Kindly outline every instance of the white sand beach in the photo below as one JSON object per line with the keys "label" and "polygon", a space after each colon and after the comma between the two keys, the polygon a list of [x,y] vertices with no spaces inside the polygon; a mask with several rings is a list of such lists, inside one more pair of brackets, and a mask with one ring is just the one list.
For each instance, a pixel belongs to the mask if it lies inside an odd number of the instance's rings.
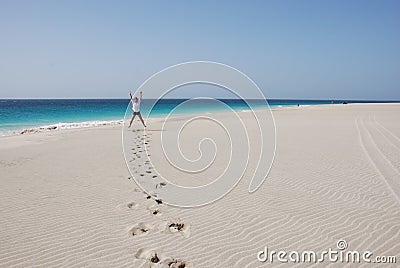
{"label": "white sand beach", "polygon": [[[196,208],[183,208],[168,206],[142,192],[136,184],[127,168],[122,149],[121,126],[112,126],[38,133],[0,138],[0,174],[1,178],[0,211],[0,267],[266,267],[273,266],[296,267],[311,267],[309,263],[288,264],[260,262],[256,255],[267,246],[271,250],[300,251],[312,250],[319,252],[330,248],[337,249],[336,243],[342,239],[347,242],[349,250],[370,251],[376,256],[397,256],[397,265],[400,261],[400,104],[349,104],[283,108],[272,111],[276,124],[277,144],[275,159],[267,180],[254,194],[248,192],[251,176],[246,172],[237,186],[223,198],[211,204]],[[153,119],[148,122],[146,133],[137,121],[133,126],[138,139],[143,138],[150,146],[149,151],[155,158],[163,156],[157,150],[162,127],[161,120]],[[176,178],[175,183],[185,185],[200,185],[209,182],[208,172],[221,172],[223,158],[215,167],[200,175]],[[146,165],[143,178],[154,184],[154,189],[161,187],[151,171],[151,165],[137,160],[134,165]],[[313,266],[318,267],[373,267],[366,263],[355,264],[333,263],[327,261]],[[193,140],[186,137],[182,146],[189,150],[198,137],[193,134]],[[163,168],[163,172],[176,174],[174,169]],[[399,267],[395,264],[384,264],[380,267]],[[217,148],[223,154],[225,145]],[[217,141],[220,134],[215,130]],[[209,129],[213,125],[203,125]]]}

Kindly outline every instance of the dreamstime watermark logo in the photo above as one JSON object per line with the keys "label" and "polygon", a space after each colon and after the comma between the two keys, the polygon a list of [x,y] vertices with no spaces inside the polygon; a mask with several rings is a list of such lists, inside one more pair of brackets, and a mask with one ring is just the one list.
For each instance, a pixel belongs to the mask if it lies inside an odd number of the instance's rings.
{"label": "dreamstime watermark logo", "polygon": [[272,263],[276,262],[285,263],[322,263],[324,262],[341,263],[396,263],[396,256],[374,256],[372,251],[365,251],[361,252],[354,250],[348,250],[348,245],[346,240],[340,239],[336,244],[336,249],[328,248],[330,249],[318,252],[309,250],[300,252],[298,251],[289,251],[279,250],[281,251],[270,250],[266,246],[263,251],[258,251],[257,258],[260,262],[268,262]]}
{"label": "dreamstime watermark logo", "polygon": [[[178,91],[180,95],[191,85],[204,84],[223,91],[240,100],[247,106],[246,112],[237,111],[225,102],[207,95],[201,90],[196,91],[196,95],[186,99],[167,111],[167,115],[149,123],[145,130],[133,130],[125,124],[123,128],[123,146],[126,163],[137,184],[148,194],[156,193],[167,204],[183,207],[196,207],[216,201],[231,191],[246,173],[251,180],[247,191],[253,192],[259,188],[267,177],[275,155],[275,126],[272,113],[263,93],[249,77],[231,66],[213,62],[196,61],[171,66],[153,75],[138,88],[137,92],[142,91],[144,96],[146,105],[149,109],[141,112],[145,121],[171,93]],[[178,183],[195,177],[200,183],[204,177],[204,183],[200,185],[183,185]],[[130,103],[126,111],[124,122],[128,122],[132,114]],[[175,115],[181,115],[188,111],[198,109],[199,113],[190,113],[177,119]],[[165,187],[155,187],[156,183]]]}

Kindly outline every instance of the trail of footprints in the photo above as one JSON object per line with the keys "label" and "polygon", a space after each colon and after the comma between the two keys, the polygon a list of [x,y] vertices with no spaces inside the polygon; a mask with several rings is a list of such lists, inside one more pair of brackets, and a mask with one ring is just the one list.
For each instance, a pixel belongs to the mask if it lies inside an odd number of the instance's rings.
{"label": "trail of footprints", "polygon": [[[154,223],[141,222],[136,224],[129,229],[129,235],[134,238],[151,233],[168,234],[178,234],[187,239],[190,235],[190,224],[185,222],[180,219],[168,220],[162,219],[162,212],[165,207],[162,200],[158,198],[156,192],[150,195],[143,192],[136,187],[133,191],[141,194],[142,202],[131,202],[127,203],[128,209],[138,209],[141,204],[145,204],[146,209],[154,218]],[[132,153],[132,158],[128,161],[135,164],[135,170],[132,170],[135,177],[139,180],[155,180],[159,177],[155,173],[148,158],[151,154],[146,149],[150,148],[151,133],[144,133],[142,136],[140,132],[136,131],[137,133],[135,139],[133,148],[131,149]],[[135,255],[135,258],[146,260],[150,267],[183,268],[191,267],[189,263],[179,259],[166,256],[162,251],[158,250],[141,248]],[[168,186],[165,182],[161,181],[159,182],[155,181],[154,184],[155,190]]]}
{"label": "trail of footprints", "polygon": [[[130,235],[135,236],[146,234],[154,232],[161,233],[172,234],[177,233],[181,235],[187,239],[190,235],[190,224],[185,222],[180,219],[171,220],[155,219],[156,223],[154,224],[144,223],[142,222],[135,225],[129,230]],[[154,216],[160,216],[161,214],[162,200],[158,199],[154,199],[150,196],[147,196],[144,198],[153,200],[154,204],[147,206],[147,210]],[[133,208],[133,207],[137,208],[138,204],[134,202],[131,202],[127,204],[128,208]]]}
{"label": "trail of footprints", "polygon": [[[136,165],[136,169],[134,170],[135,176],[145,177],[149,176],[154,179],[158,177],[156,174],[152,174],[153,172],[153,167],[152,167],[150,162],[151,161],[146,158],[152,156],[145,150],[151,147],[149,144],[151,133],[147,133],[142,135],[138,134],[134,141],[134,146],[135,147],[131,148],[132,154],[132,158],[128,161],[131,162],[138,162]],[[146,159],[144,162],[140,160],[144,159]]]}

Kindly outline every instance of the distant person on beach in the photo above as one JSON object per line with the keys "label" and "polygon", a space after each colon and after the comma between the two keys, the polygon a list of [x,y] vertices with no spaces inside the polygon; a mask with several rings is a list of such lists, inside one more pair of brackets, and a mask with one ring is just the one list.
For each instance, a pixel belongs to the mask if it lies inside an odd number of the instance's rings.
{"label": "distant person on beach", "polygon": [[133,111],[133,115],[129,125],[128,128],[131,127],[132,124],[136,115],[138,115],[138,116],[142,123],[144,127],[146,127],[145,123],[141,115],[140,110],[140,104],[142,100],[142,91],[140,91],[140,99],[137,97],[133,98],[132,93],[130,90],[130,98],[133,104],[133,108],[132,106]]}

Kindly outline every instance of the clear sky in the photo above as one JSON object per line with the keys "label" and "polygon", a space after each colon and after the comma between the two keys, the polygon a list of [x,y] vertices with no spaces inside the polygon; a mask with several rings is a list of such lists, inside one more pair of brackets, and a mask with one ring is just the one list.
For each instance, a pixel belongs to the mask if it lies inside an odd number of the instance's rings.
{"label": "clear sky", "polygon": [[126,97],[127,90],[137,87],[151,75],[168,66],[187,61],[200,60],[216,61],[230,65],[244,72],[258,84],[268,98],[359,99],[375,99],[400,100],[400,0],[348,1],[305,0],[301,1],[116,1],[41,1],[0,0],[0,98],[113,98]]}

